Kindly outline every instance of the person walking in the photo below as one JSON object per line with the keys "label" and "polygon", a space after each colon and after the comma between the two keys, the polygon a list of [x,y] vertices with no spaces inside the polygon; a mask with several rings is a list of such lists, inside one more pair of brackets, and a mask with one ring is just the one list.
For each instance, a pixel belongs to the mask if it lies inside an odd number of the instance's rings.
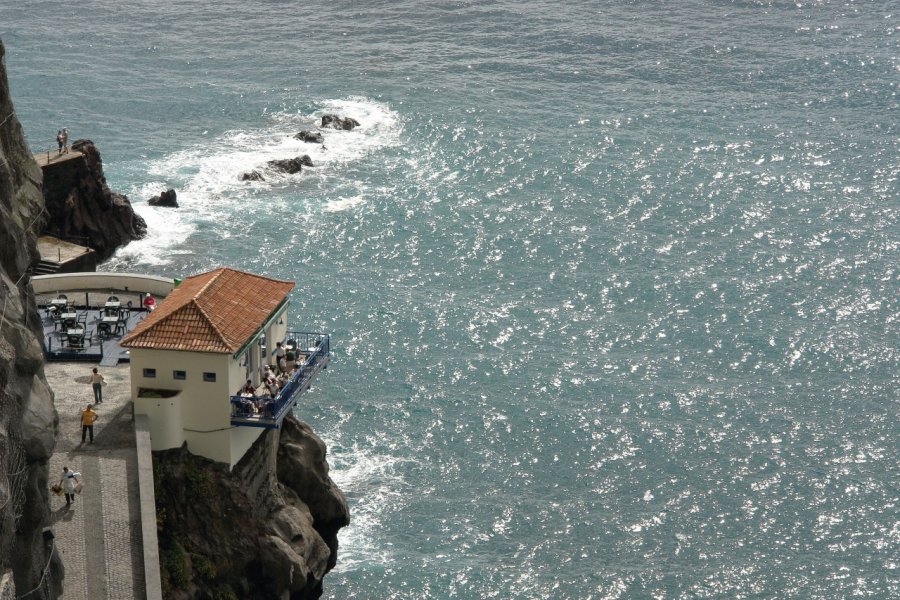
{"label": "person walking", "polygon": [[66,506],[69,507],[75,500],[75,485],[79,483],[77,477],[77,473],[68,469],[68,467],[64,465],[62,477],[59,483],[60,486],[64,488],[66,500]]}
{"label": "person walking", "polygon": [[98,368],[94,366],[90,379],[94,395],[95,404],[102,403],[102,385],[104,381],[104,377],[98,372]]}
{"label": "person walking", "polygon": [[62,136],[63,152],[68,153],[68,137],[67,128],[64,127],[62,130]]}
{"label": "person walking", "polygon": [[94,422],[96,421],[98,417],[97,413],[93,411],[93,404],[88,404],[86,408],[81,411],[82,437],[81,443],[84,443],[88,432],[90,435],[90,442],[92,445],[94,436],[93,427]]}
{"label": "person walking", "polygon": [[56,135],[56,140],[58,144],[58,154],[62,154],[63,145],[63,141],[62,130],[58,130],[57,137]]}

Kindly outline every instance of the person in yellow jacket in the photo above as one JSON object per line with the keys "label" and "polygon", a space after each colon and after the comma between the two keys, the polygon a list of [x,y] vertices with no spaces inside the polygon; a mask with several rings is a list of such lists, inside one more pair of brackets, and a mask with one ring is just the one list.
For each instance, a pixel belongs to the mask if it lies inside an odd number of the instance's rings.
{"label": "person in yellow jacket", "polygon": [[86,408],[81,411],[82,437],[82,444],[84,443],[88,432],[90,433],[90,442],[92,445],[94,436],[93,429],[93,425],[98,417],[97,413],[93,411],[93,404],[88,404]]}

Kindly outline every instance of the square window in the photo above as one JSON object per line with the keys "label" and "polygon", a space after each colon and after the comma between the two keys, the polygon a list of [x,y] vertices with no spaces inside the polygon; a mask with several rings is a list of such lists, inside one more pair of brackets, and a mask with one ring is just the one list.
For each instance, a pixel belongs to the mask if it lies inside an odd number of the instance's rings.
{"label": "square window", "polygon": [[204,372],[203,375],[203,381],[206,382],[216,382],[216,373],[212,372]]}
{"label": "square window", "polygon": [[185,380],[186,378],[186,371],[182,370],[174,370],[173,373],[173,378],[176,380]]}
{"label": "square window", "polygon": [[146,378],[155,378],[156,376],[156,369],[154,368],[144,368],[143,371],[143,377]]}

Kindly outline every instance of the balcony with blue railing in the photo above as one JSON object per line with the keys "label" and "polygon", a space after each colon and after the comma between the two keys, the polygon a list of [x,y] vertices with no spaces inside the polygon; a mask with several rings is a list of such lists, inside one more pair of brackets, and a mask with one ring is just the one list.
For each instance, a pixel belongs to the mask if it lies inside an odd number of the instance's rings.
{"label": "balcony with blue railing", "polygon": [[232,426],[244,426],[270,428],[278,428],[286,414],[294,407],[300,395],[307,391],[320,371],[326,367],[330,359],[330,336],[324,333],[288,332],[282,343],[287,352],[293,352],[296,356],[296,368],[275,396],[263,396],[247,397],[240,395],[234,395],[230,397],[232,413],[231,422]]}

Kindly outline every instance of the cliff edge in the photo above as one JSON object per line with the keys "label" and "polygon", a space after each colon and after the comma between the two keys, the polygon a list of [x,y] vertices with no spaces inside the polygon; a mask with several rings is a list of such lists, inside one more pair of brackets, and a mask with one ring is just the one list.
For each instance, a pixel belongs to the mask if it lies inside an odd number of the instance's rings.
{"label": "cliff edge", "polygon": [[117,248],[145,236],[147,228],[145,220],[134,212],[132,205],[125,195],[112,191],[107,184],[99,151],[91,140],[80,139],[72,143],[72,151],[81,153],[81,159],[65,160],[49,164],[44,167],[43,194],[47,211],[47,221],[44,232],[57,237],[87,246],[95,250],[101,260],[109,258]]}
{"label": "cliff edge", "polygon": [[154,453],[154,475],[163,595],[166,599],[179,600],[210,598],[258,600],[276,598],[307,600],[321,597],[323,577],[335,564],[338,550],[337,531],[350,522],[346,499],[329,477],[325,443],[307,425],[288,415],[280,429],[267,430],[230,473],[223,465],[190,454],[185,448]]}
{"label": "cliff edge", "polygon": [[0,468],[5,476],[0,478],[0,575],[12,568],[17,594],[21,596],[36,588],[42,588],[45,597],[57,597],[62,566],[55,560],[50,560],[50,544],[43,539],[42,530],[49,520],[47,465],[54,448],[58,422],[51,392],[44,376],[40,324],[27,271],[37,260],[36,237],[43,223],[42,175],[26,144],[10,98],[4,62],[5,48],[0,40]]}

